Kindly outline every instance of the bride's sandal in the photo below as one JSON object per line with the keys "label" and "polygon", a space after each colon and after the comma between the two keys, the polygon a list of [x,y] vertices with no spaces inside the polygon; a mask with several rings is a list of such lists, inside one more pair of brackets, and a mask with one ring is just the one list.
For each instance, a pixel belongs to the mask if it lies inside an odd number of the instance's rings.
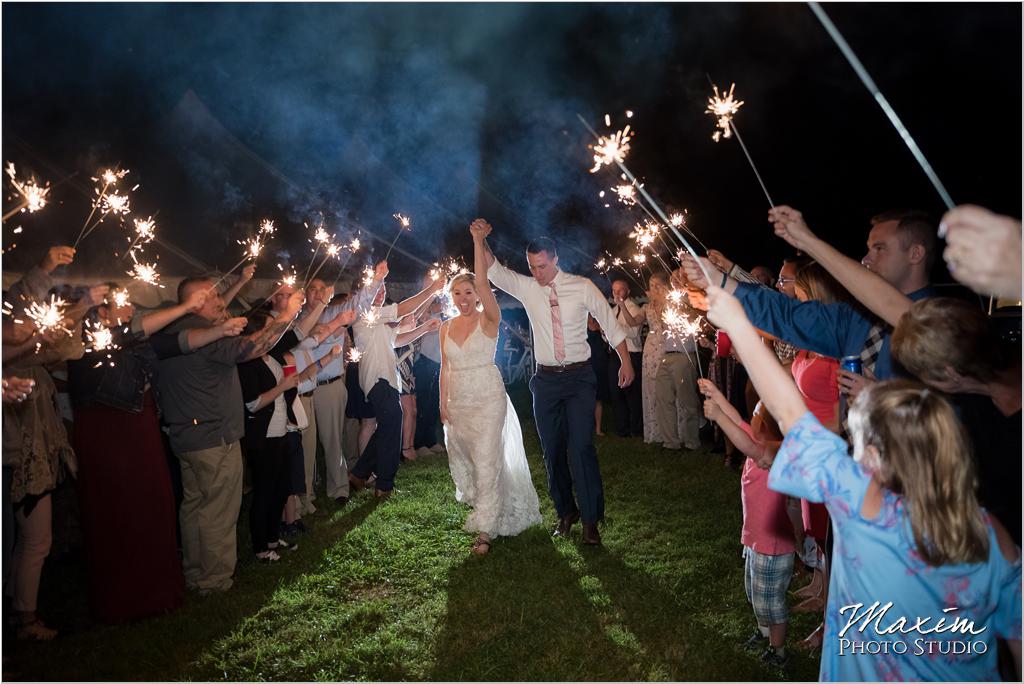
{"label": "bride's sandal", "polygon": [[471,548],[471,552],[477,555],[485,555],[490,551],[491,543],[490,539],[485,535],[481,534],[475,540]]}

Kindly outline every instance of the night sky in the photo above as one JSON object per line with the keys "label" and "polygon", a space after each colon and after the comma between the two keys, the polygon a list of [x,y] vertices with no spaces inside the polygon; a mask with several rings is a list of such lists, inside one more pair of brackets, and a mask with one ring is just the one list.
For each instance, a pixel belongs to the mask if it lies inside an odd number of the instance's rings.
{"label": "night sky", "polygon": [[[565,267],[586,275],[603,248],[625,256],[639,209],[605,208],[597,193],[616,183],[612,171],[589,174],[588,134],[574,117],[577,111],[602,129],[605,112],[621,128],[627,108],[638,133],[626,162],[667,210],[687,208],[691,227],[704,241],[749,267],[761,263],[775,270],[787,250],[766,224],[767,202],[734,139],[713,143],[714,120],[704,112],[710,76],[746,102],[735,121],[775,201],[799,207],[813,228],[851,255],[861,258],[870,216],[892,208],[922,208],[940,216],[943,205],[910,153],[805,4],[561,5],[162,5],[3,5],[3,158],[54,183],[78,172],[51,192],[55,204],[39,214],[4,224],[5,243],[16,225],[25,227],[4,266],[15,269],[37,260],[48,244],[72,241],[88,210],[89,177],[100,167],[120,163],[141,186],[132,199],[138,214],[158,213],[158,235],[210,267],[228,268],[241,256],[238,244],[264,215],[275,218],[281,230],[257,274],[273,278],[277,261],[306,266],[304,221],[320,220],[341,239],[357,228],[379,235],[378,257],[397,229],[391,214],[399,210],[415,220],[391,262],[399,277],[448,254],[469,254],[468,222],[479,215],[494,223],[500,253],[523,269],[522,249],[530,237],[545,234],[558,238]],[[1021,4],[826,4],[831,16],[917,140],[955,200],[1021,215]],[[124,232],[112,223],[85,241],[71,273],[109,272]],[[195,269],[155,244],[169,276]]]}

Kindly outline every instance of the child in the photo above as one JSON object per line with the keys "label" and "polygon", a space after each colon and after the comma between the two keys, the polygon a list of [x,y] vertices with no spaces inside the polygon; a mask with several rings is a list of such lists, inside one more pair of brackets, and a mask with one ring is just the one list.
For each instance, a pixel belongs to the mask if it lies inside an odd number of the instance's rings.
{"label": "child", "polygon": [[726,330],[748,364],[747,369],[763,401],[785,431],[785,437],[769,473],[771,489],[826,504],[835,532],[833,574],[826,612],[825,639],[820,674],[821,680],[973,680],[998,678],[996,638],[1007,639],[1020,676],[1021,602],[1021,570],[1019,553],[1000,523],[980,509],[974,493],[975,477],[962,429],[949,403],[935,392],[908,381],[877,382],[861,393],[851,407],[849,425],[854,447],[853,459],[848,457],[846,442],[825,428],[809,412],[791,378],[762,344],[737,299],[707,282],[710,321]]}
{"label": "child", "polygon": [[[744,547],[746,593],[757,620],[758,630],[745,642],[747,648],[757,648],[768,642],[760,657],[768,664],[781,667],[788,662],[785,645],[788,615],[786,597],[794,566],[794,533],[786,509],[786,497],[769,489],[767,467],[780,443],[766,440],[764,432],[756,433],[740,416],[737,410],[709,380],[702,379],[697,382],[706,398],[704,405],[705,416],[716,423],[734,446],[746,456],[741,478],[741,494],[743,509],[743,526],[741,541]],[[763,404],[757,403],[755,418],[763,409]]]}

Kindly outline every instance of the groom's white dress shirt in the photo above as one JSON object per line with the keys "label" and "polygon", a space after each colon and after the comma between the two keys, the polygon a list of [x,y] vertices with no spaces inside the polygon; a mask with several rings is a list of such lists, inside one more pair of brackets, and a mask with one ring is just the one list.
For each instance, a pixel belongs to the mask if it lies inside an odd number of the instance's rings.
{"label": "groom's white dress shirt", "polygon": [[559,270],[552,282],[554,286],[560,311],[565,357],[562,362],[556,361],[550,300],[552,287],[540,285],[535,279],[512,271],[503,266],[496,259],[488,269],[488,277],[493,284],[517,299],[523,304],[533,329],[535,361],[544,366],[568,365],[590,360],[590,349],[587,339],[587,313],[591,313],[601,326],[610,345],[614,348],[626,338],[626,333],[616,319],[611,308],[600,291],[589,279]]}

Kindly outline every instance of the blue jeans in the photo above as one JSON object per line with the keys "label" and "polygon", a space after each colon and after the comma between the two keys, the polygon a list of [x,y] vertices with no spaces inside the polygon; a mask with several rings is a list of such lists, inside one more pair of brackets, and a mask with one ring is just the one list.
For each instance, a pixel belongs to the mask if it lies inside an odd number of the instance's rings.
{"label": "blue jeans", "polygon": [[381,378],[366,396],[376,415],[377,426],[351,473],[361,479],[367,479],[372,472],[377,476],[376,489],[383,491],[392,491],[401,456],[401,449],[403,414],[400,403],[399,392]]}
{"label": "blue jeans", "polygon": [[530,387],[533,394],[534,416],[545,459],[550,495],[560,519],[578,512],[584,523],[596,523],[604,518],[603,488],[596,453],[592,439],[595,428],[594,415],[596,396],[596,379],[590,365],[578,369],[557,373],[540,370],[531,378]]}

